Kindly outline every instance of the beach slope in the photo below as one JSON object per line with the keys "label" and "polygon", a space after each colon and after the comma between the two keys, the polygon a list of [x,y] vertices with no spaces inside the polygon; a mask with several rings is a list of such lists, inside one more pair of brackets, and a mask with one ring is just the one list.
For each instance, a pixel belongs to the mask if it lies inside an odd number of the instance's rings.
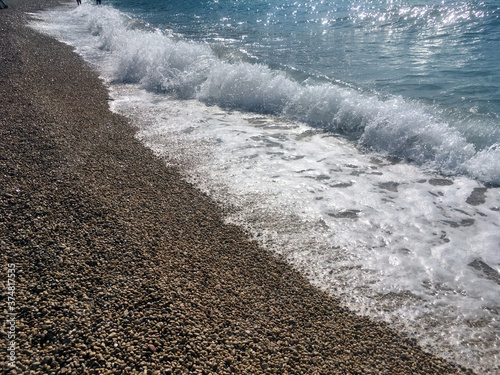
{"label": "beach slope", "polygon": [[1,294],[2,316],[0,369],[8,374],[287,374],[451,374],[469,372],[421,350],[413,341],[381,324],[358,316],[341,307],[337,300],[311,286],[304,277],[244,236],[242,229],[224,223],[220,209],[207,197],[184,181],[179,171],[166,165],[134,138],[134,130],[125,119],[108,111],[108,92],[98,77],[68,46],[25,27],[27,14],[57,2],[16,0],[0,11],[0,252],[2,286],[15,279],[15,288]]}

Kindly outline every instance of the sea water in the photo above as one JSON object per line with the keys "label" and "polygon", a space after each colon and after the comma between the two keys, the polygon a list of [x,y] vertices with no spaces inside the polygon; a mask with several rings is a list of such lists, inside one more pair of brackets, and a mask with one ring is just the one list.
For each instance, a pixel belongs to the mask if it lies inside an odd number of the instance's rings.
{"label": "sea water", "polygon": [[33,16],[32,26],[71,45],[97,70],[110,87],[111,109],[129,117],[138,130],[137,137],[167,162],[181,167],[188,179],[222,205],[228,221],[244,227],[252,237],[290,262],[317,286],[331,293],[357,312],[385,321],[414,337],[429,350],[486,374],[500,372],[500,117],[500,6],[495,1],[367,0],[350,1],[200,0],[112,0],[99,7],[85,0],[80,7],[73,3]]}

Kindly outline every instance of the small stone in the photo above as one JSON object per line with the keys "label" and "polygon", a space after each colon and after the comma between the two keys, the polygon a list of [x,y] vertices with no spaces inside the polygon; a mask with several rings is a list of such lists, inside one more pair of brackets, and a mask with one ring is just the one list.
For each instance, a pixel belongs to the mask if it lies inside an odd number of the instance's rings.
{"label": "small stone", "polygon": [[452,180],[446,179],[434,178],[436,179],[430,179],[428,183],[434,186],[448,186],[453,185],[453,181]]}
{"label": "small stone", "polygon": [[328,213],[328,215],[335,218],[346,219],[357,219],[359,214],[361,211],[352,209],[354,210],[345,210],[337,212]]}
{"label": "small stone", "polygon": [[400,184],[396,182],[392,182],[392,181],[390,182],[380,183],[378,186],[382,189],[387,190],[393,192],[398,192],[398,187]]}
{"label": "small stone", "polygon": [[468,198],[467,197],[466,203],[471,204],[469,205],[477,206],[481,204],[484,204],[486,200],[486,196],[485,194],[487,190],[487,188],[475,188]]}

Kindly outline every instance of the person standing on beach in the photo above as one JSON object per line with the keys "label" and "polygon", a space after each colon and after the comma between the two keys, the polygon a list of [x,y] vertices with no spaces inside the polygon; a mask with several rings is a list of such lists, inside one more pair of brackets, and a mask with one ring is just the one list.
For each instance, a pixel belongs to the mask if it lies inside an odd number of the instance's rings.
{"label": "person standing on beach", "polygon": [[96,5],[100,5],[101,4],[101,0],[96,0]]}
{"label": "person standing on beach", "polygon": [[75,0],[77,1],[77,5],[81,5],[81,0]]}

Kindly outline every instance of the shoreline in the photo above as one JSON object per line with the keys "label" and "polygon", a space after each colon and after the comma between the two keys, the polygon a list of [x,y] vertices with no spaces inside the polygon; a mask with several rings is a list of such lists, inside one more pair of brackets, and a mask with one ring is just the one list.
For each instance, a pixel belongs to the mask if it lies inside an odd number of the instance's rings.
{"label": "shoreline", "polygon": [[[0,179],[0,243],[4,282],[14,278],[15,338],[9,339],[9,330],[0,331],[0,342],[5,351],[14,340],[16,369],[9,366],[5,355],[0,360],[3,373],[65,374],[145,373],[281,374],[392,373],[402,374],[473,373],[419,349],[414,341],[382,324],[351,313],[334,298],[318,290],[290,266],[246,238],[241,228],[225,224],[219,206],[186,182],[175,168],[168,167],[134,138],[134,131],[125,119],[108,111],[108,91],[96,74],[68,46],[25,27],[25,13],[59,3],[55,0],[51,2],[19,0],[0,11],[0,28],[4,36],[0,42],[0,91],[3,102],[0,111]],[[2,295],[2,311],[9,311],[7,297]]]}

